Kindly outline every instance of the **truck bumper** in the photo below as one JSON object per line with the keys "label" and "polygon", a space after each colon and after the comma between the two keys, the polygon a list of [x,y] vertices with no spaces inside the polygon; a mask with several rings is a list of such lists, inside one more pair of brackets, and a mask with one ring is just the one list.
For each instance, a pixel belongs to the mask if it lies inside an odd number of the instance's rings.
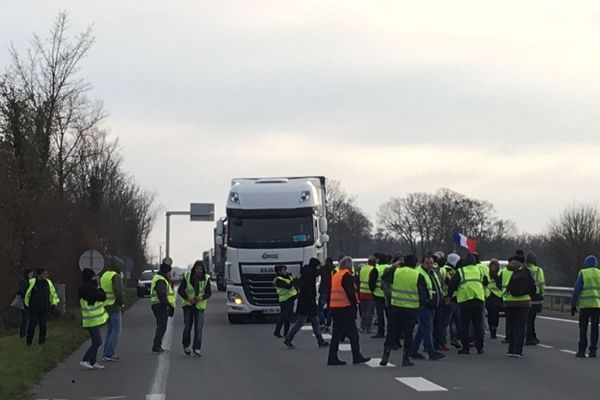
{"label": "truck bumper", "polygon": [[267,315],[280,313],[280,307],[278,306],[266,307],[253,305],[249,303],[245,295],[242,287],[229,284],[227,286],[227,301],[226,305],[228,314],[263,314]]}

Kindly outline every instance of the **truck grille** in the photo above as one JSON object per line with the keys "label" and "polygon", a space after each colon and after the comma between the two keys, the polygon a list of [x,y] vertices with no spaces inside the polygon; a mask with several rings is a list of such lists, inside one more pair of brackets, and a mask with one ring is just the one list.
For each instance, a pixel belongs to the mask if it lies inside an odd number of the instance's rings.
{"label": "truck grille", "polygon": [[273,280],[275,279],[275,275],[265,274],[245,274],[243,281],[243,286],[246,297],[251,304],[257,306],[279,306],[277,294],[273,285]]}

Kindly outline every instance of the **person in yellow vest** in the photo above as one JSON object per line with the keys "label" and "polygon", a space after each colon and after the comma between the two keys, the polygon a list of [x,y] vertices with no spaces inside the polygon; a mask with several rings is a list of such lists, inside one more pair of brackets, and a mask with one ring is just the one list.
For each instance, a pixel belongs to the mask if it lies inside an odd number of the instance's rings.
{"label": "person in yellow vest", "polygon": [[[392,350],[396,349],[402,333],[404,343],[402,365],[406,367],[415,365],[411,362],[409,355],[412,347],[413,330],[417,320],[417,311],[429,301],[429,294],[424,276],[411,266],[400,263],[398,256],[393,259],[393,266],[385,271],[382,278],[383,290],[387,301],[390,306],[389,311],[388,328],[382,357],[380,361],[381,366],[387,365]],[[405,258],[415,258],[411,254]]]}
{"label": "person in yellow vest", "polygon": [[82,270],[82,285],[79,290],[78,293],[82,317],[82,322],[83,328],[87,330],[90,336],[91,342],[90,346],[84,355],[79,365],[87,369],[104,369],[104,366],[97,362],[97,355],[99,347],[102,345],[101,326],[105,324],[109,317],[105,309],[104,304],[106,300],[106,293],[102,289],[98,287],[98,283],[95,279],[95,274],[93,270],[87,268]]}
{"label": "person in yellow vest", "polygon": [[41,345],[45,343],[47,332],[47,321],[50,310],[58,305],[60,301],[55,288],[52,282],[48,277],[47,271],[43,268],[37,268],[36,273],[36,277],[29,280],[28,288],[25,294],[24,301],[24,306],[29,309],[29,320],[26,341],[27,346],[32,345],[36,327],[39,325],[39,336],[38,343]]}
{"label": "person in yellow vest", "polygon": [[[298,294],[295,286],[299,280],[287,272],[287,267],[284,265],[276,265],[275,268],[276,276],[273,283],[277,293],[280,306],[280,314],[273,333],[275,337],[282,338],[289,333],[290,320],[293,312],[294,304]],[[283,337],[280,333],[283,326]]]}
{"label": "person in yellow vest", "polygon": [[534,280],[525,264],[525,259],[524,254],[521,250],[517,250],[514,256],[510,257],[508,266],[500,272],[499,277],[496,282],[499,289],[501,289],[503,294],[503,302],[506,320],[506,333],[508,344],[508,348],[507,355],[513,357],[524,357],[523,348],[525,339],[527,320],[531,298],[536,289]]}
{"label": "person in yellow vest", "polygon": [[[442,314],[442,323],[441,344],[439,349],[445,351],[449,350],[448,344],[457,349],[461,347],[459,342],[460,326],[460,309],[455,297],[448,296],[449,290],[449,285],[457,272],[457,266],[460,260],[460,256],[455,253],[449,253],[446,258],[446,265],[442,266],[444,281],[442,284],[442,290],[445,296]],[[450,336],[450,340],[448,343],[448,332]]]}
{"label": "person in yellow vest", "polygon": [[449,285],[449,296],[451,297],[456,291],[456,299],[459,306],[461,319],[460,324],[461,348],[457,354],[470,354],[470,334],[472,330],[475,340],[475,346],[477,350],[477,354],[483,354],[484,341],[483,336],[483,310],[485,299],[484,287],[488,284],[487,278],[481,269],[476,263],[476,261],[472,254],[468,254],[456,265],[460,267]]}
{"label": "person in yellow vest", "polygon": [[116,349],[122,325],[122,312],[124,305],[124,297],[125,292],[122,274],[122,261],[115,257],[110,257],[109,262],[109,266],[100,276],[100,286],[106,294],[105,308],[109,316],[106,332],[106,337],[103,352],[103,361],[112,362],[121,360],[116,353]]}
{"label": "person in yellow vest", "polygon": [[359,333],[363,333],[370,334],[372,326],[375,307],[374,298],[369,286],[369,278],[372,271],[377,266],[377,260],[373,255],[368,258],[367,264],[363,264],[360,268],[359,273],[359,298],[360,302],[359,307],[361,320]]}
{"label": "person in yellow vest", "polygon": [[329,349],[328,360],[327,364],[331,366],[346,365],[345,361],[339,360],[338,355],[339,344],[342,338],[348,337],[350,340],[353,364],[359,364],[368,362],[370,358],[364,357],[360,351],[359,336],[355,321],[358,302],[358,297],[356,292],[355,283],[351,271],[353,264],[352,257],[344,257],[339,261],[340,270],[332,276],[331,292],[329,303],[333,318],[333,324],[331,344]]}
{"label": "person in yellow vest", "polygon": [[443,315],[445,300],[447,293],[447,286],[445,283],[446,271],[443,267],[446,262],[445,254],[441,251],[436,251],[433,255],[433,259],[434,263],[433,272],[436,276],[440,285],[440,300],[439,305],[435,310],[433,324],[433,338],[434,348],[437,350],[447,351],[448,347],[444,344],[443,325]]}
{"label": "person in yellow vest", "polygon": [[171,280],[172,260],[167,256],[160,265],[159,273],[155,274],[152,280],[150,293],[151,299],[151,307],[156,320],[156,329],[153,343],[152,352],[156,354],[161,354],[168,351],[162,347],[162,341],[167,328],[167,324],[168,318],[173,316],[176,303],[176,299]]}
{"label": "person in yellow vest", "polygon": [[[183,300],[182,304],[184,320],[184,327],[182,341],[183,348],[186,355],[190,355],[193,351],[194,356],[201,357],[200,351],[202,343],[204,316],[207,305],[207,300],[211,297],[212,293],[210,282],[210,276],[205,270],[202,260],[196,260],[190,272],[184,273],[182,280],[179,285],[178,294]],[[192,342],[191,337],[192,325],[194,328],[194,337]],[[191,349],[190,344],[193,344]]]}
{"label": "person in yellow vest", "polygon": [[486,299],[486,304],[488,324],[490,331],[490,336],[493,340],[497,338],[497,330],[499,322],[499,314],[502,309],[502,292],[496,284],[500,269],[499,261],[494,258],[490,260],[489,267],[489,275],[490,279],[488,285],[489,295]]}
{"label": "person in yellow vest", "polygon": [[593,255],[588,255],[584,261],[583,266],[578,275],[574,288],[572,298],[571,315],[574,316],[579,306],[579,330],[580,336],[578,346],[578,350],[575,356],[578,358],[585,358],[585,352],[588,345],[587,334],[588,325],[591,321],[591,335],[589,345],[589,357],[596,358],[599,333],[598,325],[600,321],[600,271],[597,258]]}
{"label": "person in yellow vest", "polygon": [[382,277],[386,269],[390,267],[390,257],[384,254],[381,254],[377,263],[370,273],[369,280],[369,287],[372,293],[375,304],[377,319],[377,333],[371,338],[385,338],[385,331],[386,311],[385,296],[382,287]]}
{"label": "person in yellow vest", "polygon": [[528,253],[526,259],[526,264],[534,279],[536,287],[536,292],[532,296],[528,317],[526,333],[526,338],[525,345],[536,345],[540,342],[537,336],[535,326],[535,322],[537,314],[542,312],[542,309],[544,301],[545,279],[544,271],[541,267],[537,265],[537,256],[533,253]]}

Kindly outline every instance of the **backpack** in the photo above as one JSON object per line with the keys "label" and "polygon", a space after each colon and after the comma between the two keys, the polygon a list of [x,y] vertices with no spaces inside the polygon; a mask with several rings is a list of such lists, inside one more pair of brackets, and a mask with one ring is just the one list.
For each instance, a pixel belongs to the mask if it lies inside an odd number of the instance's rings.
{"label": "backpack", "polygon": [[514,271],[509,282],[507,286],[507,291],[513,296],[518,297],[516,296],[532,295],[536,293],[535,281],[534,281],[530,271],[525,267],[523,267],[515,271]]}

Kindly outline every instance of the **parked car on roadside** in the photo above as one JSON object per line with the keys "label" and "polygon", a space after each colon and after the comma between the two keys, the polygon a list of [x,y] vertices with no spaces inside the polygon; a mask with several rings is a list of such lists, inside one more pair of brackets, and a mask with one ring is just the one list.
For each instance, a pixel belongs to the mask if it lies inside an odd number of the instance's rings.
{"label": "parked car on roadside", "polygon": [[143,297],[147,295],[150,296],[150,291],[152,279],[156,272],[157,271],[151,270],[144,270],[140,276],[138,280],[137,289],[137,297]]}

